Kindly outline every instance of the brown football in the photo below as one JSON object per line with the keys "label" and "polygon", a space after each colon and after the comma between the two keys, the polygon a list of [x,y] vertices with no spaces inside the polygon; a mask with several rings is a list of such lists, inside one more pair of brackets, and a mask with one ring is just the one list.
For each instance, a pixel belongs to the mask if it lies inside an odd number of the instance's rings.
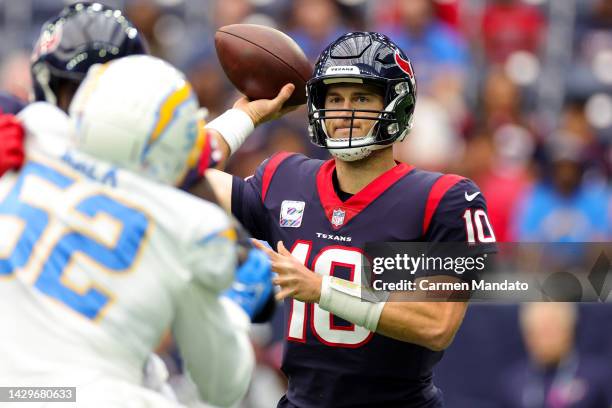
{"label": "brown football", "polygon": [[284,106],[294,106],[306,103],[306,81],[312,76],[313,68],[302,50],[290,37],[278,30],[265,26],[250,24],[234,24],[219,28],[215,34],[215,47],[220,62],[227,76],[236,88],[250,99],[273,99],[285,83],[293,83],[296,87],[290,99],[286,102]]}

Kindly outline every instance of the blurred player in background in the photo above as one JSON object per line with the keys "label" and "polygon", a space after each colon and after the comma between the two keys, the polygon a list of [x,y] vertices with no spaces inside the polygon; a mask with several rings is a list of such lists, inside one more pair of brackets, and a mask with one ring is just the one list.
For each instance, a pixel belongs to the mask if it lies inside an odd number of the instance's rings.
{"label": "blurred player in background", "polygon": [[237,227],[220,208],[176,189],[199,154],[204,137],[198,104],[184,76],[169,64],[149,56],[132,56],[92,68],[71,104],[70,116],[48,103],[34,103],[19,114],[28,134],[27,160],[20,172],[1,179],[0,230],[3,237],[0,265],[0,301],[5,312],[0,315],[0,354],[4,357],[0,370],[0,384],[7,386],[77,386],[77,403],[89,406],[176,406],[171,401],[141,386],[143,365],[167,328],[171,328],[188,370],[204,401],[227,407],[241,398],[249,383],[254,357],[248,337],[249,317],[234,303],[218,295],[231,284],[238,261]]}
{"label": "blurred player in background", "polygon": [[58,16],[44,24],[31,56],[31,69],[33,84],[34,101],[48,101],[66,112],[79,85],[92,65],[106,62],[128,55],[147,54],[147,47],[142,36],[129,20],[124,17],[120,10],[115,10],[97,3],[78,2],[63,9]]}
{"label": "blurred player in background", "polygon": [[[44,101],[53,104],[66,111],[77,88],[91,66],[98,63],[104,63],[128,55],[147,54],[147,47],[143,37],[133,25],[122,15],[121,11],[109,8],[97,3],[78,2],[64,8],[58,15],[43,24],[40,34],[32,52],[31,69],[33,86],[32,101]],[[19,168],[23,160],[23,130],[18,120],[13,116],[23,108],[23,104],[10,95],[0,95],[0,136],[2,143],[0,150],[0,175],[9,169]]]}
{"label": "blurred player in background", "polygon": [[[393,159],[392,144],[406,137],[411,128],[416,98],[416,83],[410,63],[404,53],[388,37],[372,32],[353,32],[336,39],[319,57],[313,77],[308,83],[309,129],[313,143],[327,149],[334,158],[325,162],[290,153],[279,153],[266,160],[247,181],[212,169],[206,174],[221,204],[235,215],[255,237],[277,246],[279,253],[266,249],[279,276],[274,280],[281,288],[278,299],[286,298],[287,340],[282,368],[289,381],[287,394],[279,402],[279,407],[442,407],[442,394],[432,383],[432,370],[460,326],[467,306],[466,302],[368,302],[361,299],[362,250],[366,242],[405,241],[456,241],[474,244],[474,255],[494,250],[495,237],[488,221],[484,198],[474,183],[462,177],[422,171]],[[208,127],[223,136],[225,153],[234,152],[262,118],[267,119],[279,109],[292,87],[287,84],[277,97],[280,101],[237,102],[232,109],[210,123]],[[429,279],[457,283],[460,277],[451,272],[451,276],[431,275]]]}

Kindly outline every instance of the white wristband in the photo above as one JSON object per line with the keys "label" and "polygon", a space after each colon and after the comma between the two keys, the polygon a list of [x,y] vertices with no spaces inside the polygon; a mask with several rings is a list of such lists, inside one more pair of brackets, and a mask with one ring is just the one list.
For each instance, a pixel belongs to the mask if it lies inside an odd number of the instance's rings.
{"label": "white wristband", "polygon": [[323,309],[350,322],[363,327],[371,331],[376,331],[378,324],[385,302],[377,302],[370,292],[366,289],[352,282],[327,275],[323,277],[319,306]]}
{"label": "white wristband", "polygon": [[206,125],[205,128],[216,130],[228,144],[230,148],[230,154],[233,154],[244,142],[254,129],[254,124],[248,114],[239,109],[230,109]]}

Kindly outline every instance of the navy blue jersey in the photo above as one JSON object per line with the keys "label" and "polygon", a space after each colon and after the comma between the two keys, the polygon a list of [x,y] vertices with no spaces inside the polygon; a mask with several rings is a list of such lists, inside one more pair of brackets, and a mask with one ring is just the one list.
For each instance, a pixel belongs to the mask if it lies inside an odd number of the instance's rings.
{"label": "navy blue jersey", "polygon": [[[279,153],[264,162],[257,170],[254,176],[244,180],[234,176],[232,191],[232,212],[256,238],[266,240],[275,248],[279,240],[310,269],[321,274],[329,274],[360,283],[361,277],[362,248],[366,242],[409,241],[451,241],[492,242],[494,237],[486,216],[486,202],[474,183],[459,176],[428,172],[400,163],[344,202],[338,199],[332,180],[336,162],[315,160],[297,154]],[[286,344],[282,368],[289,380],[288,391],[278,406],[308,408],[313,407],[441,407],[441,395],[432,383],[432,368],[441,358],[442,354],[411,343],[398,341],[369,331],[338,318],[314,304],[308,304],[291,299],[284,301],[287,321]]]}
{"label": "navy blue jersey", "polygon": [[10,94],[4,92],[0,92],[0,114],[4,113],[7,114],[12,114],[16,115],[18,113],[24,108],[26,104],[18,98]]}

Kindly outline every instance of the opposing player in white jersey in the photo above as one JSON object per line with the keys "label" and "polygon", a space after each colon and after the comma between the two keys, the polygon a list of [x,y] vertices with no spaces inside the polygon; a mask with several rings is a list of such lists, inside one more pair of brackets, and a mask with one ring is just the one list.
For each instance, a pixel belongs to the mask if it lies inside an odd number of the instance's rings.
{"label": "opposing player in white jersey", "polygon": [[28,134],[27,161],[19,173],[0,180],[0,318],[0,386],[76,386],[77,406],[175,406],[172,402],[141,386],[143,364],[166,330],[171,328],[188,370],[202,398],[215,405],[230,406],[245,393],[254,362],[247,334],[250,319],[236,304],[218,295],[232,283],[237,260],[236,227],[223,210],[172,187],[180,183],[190,164],[197,161],[203,136],[196,98],[182,75],[167,63],[149,56],[132,56],[92,68],[71,105],[69,116],[47,103],[32,104],[20,114]]}

